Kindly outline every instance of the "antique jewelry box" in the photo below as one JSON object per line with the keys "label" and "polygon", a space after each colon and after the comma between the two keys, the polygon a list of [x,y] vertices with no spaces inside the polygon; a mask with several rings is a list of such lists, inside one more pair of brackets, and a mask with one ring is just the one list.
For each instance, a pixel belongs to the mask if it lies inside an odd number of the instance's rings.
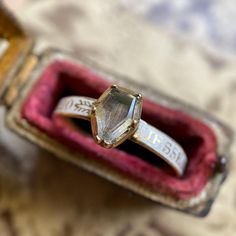
{"label": "antique jewelry box", "polygon": [[[48,50],[41,55],[34,55],[33,50],[33,40],[22,28],[14,18],[4,7],[0,5],[0,94],[1,104],[6,110],[6,125],[16,133],[59,157],[94,173],[147,198],[167,206],[181,211],[199,216],[203,216],[207,214],[227,174],[230,147],[232,139],[232,132],[228,127],[209,115],[180,101],[171,98],[163,93],[133,82],[124,76],[113,73],[96,64],[85,59],[72,57],[58,50]],[[148,122],[168,134],[180,143],[187,154],[189,161],[185,173],[182,177],[177,177],[161,160],[146,150],[128,141],[117,148],[111,149],[105,149],[95,144],[91,134],[89,123],[78,120],[53,119],[52,114],[60,98],[70,95],[77,95],[98,98],[103,91],[110,85],[115,83],[142,93],[144,98],[142,117]]]}

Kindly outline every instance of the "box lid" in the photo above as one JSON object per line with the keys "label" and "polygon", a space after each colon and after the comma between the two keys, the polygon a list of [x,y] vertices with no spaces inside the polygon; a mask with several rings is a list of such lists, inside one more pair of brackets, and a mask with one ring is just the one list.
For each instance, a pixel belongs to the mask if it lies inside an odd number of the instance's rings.
{"label": "box lid", "polygon": [[1,2],[0,4],[0,100],[11,80],[21,65],[27,55],[32,49],[33,41],[31,37],[29,36],[12,15],[4,6]]}

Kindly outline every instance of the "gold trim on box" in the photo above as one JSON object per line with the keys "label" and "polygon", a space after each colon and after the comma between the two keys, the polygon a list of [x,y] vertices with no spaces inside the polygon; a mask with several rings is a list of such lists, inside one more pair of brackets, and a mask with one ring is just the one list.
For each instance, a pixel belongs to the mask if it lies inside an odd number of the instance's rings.
{"label": "gold trim on box", "polygon": [[0,3],[0,39],[5,41],[7,44],[7,46],[1,54],[0,61],[0,97],[4,90],[8,87],[9,81],[14,75],[19,67],[24,61],[26,56],[32,48],[33,42],[32,38],[23,30],[17,21],[7,9]]}

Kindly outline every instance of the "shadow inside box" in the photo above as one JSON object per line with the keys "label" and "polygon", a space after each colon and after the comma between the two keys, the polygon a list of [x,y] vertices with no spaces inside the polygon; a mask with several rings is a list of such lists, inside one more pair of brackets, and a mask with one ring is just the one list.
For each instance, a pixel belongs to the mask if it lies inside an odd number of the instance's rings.
{"label": "shadow inside box", "polygon": [[[145,161],[146,162],[158,168],[161,168],[173,175],[175,175],[174,171],[173,170],[165,161],[158,157],[147,149],[137,144],[130,140],[126,140],[118,146],[116,148],[122,151],[130,154]],[[71,121],[75,126],[73,127],[76,128],[78,132],[83,133],[83,134],[92,138],[92,134],[91,125],[89,121],[85,120],[72,118],[67,120]]]}
{"label": "shadow inside box", "polygon": [[[143,160],[144,161],[157,168],[160,168],[170,175],[176,176],[174,171],[173,168],[171,168],[169,164],[152,152],[151,152],[146,148],[130,140],[125,140],[123,143],[116,147],[118,149],[122,151],[132,155]],[[92,133],[91,126],[90,122],[86,120],[85,120],[73,118],[67,120],[74,124],[74,128],[79,132],[89,137],[92,137]],[[202,140],[198,137],[193,137],[195,136],[183,141],[179,144],[183,147],[185,147],[185,151],[187,155],[188,156],[192,156],[192,153],[195,152],[202,143]]]}

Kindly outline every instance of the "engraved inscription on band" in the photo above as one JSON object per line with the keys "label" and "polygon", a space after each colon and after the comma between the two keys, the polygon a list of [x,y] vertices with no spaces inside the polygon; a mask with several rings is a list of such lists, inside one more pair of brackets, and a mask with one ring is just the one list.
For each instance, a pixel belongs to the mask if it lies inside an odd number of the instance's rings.
{"label": "engraved inscription on band", "polygon": [[85,97],[67,97],[63,99],[62,99],[58,105],[56,109],[57,114],[58,113],[62,113],[65,115],[71,115],[78,116],[82,118],[88,119],[90,114],[92,105],[95,100]]}
{"label": "engraved inscription on band", "polygon": [[145,121],[141,120],[139,124],[138,130],[135,133],[133,137],[134,141],[148,147],[155,153],[161,155],[161,157],[167,161],[167,162],[171,162],[171,165],[174,165],[179,171],[183,170],[186,164],[187,159],[181,147],[174,141],[169,137],[159,130],[146,123]]}

